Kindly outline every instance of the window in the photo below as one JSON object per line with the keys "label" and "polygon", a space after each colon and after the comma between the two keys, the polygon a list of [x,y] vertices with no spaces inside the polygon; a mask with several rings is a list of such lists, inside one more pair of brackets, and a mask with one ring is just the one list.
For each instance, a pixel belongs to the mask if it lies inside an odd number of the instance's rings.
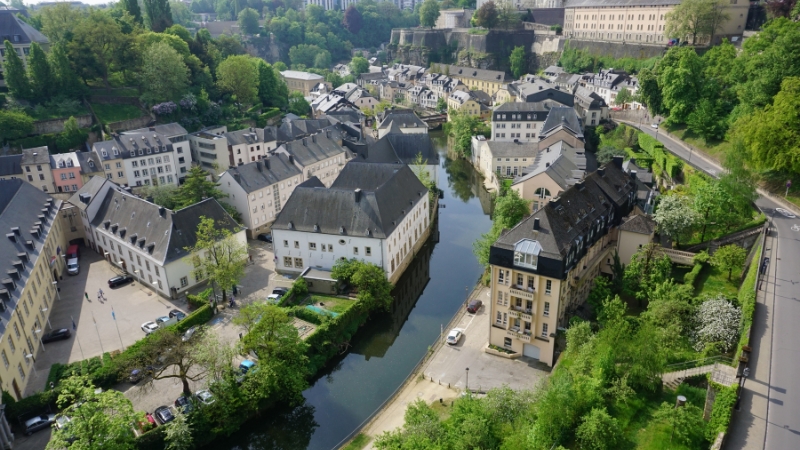
{"label": "window", "polygon": [[67,179],[67,175],[63,173],[59,176],[61,176],[61,180],[65,180]]}
{"label": "window", "polygon": [[123,173],[122,171],[118,171],[117,174],[118,177],[121,178],[123,177]]}
{"label": "window", "polygon": [[521,274],[517,274],[517,285],[522,286],[523,284],[523,275]]}
{"label": "window", "polygon": [[115,166],[117,168],[121,168],[122,166],[120,162],[117,162]]}
{"label": "window", "polygon": [[316,243],[309,243],[309,250],[315,251],[317,246]]}
{"label": "window", "polygon": [[284,257],[284,266],[287,267],[292,267],[292,258],[290,257]]}
{"label": "window", "polygon": [[45,179],[44,175],[43,174],[39,174],[39,179],[40,181],[44,181]]}
{"label": "window", "polygon": [[501,284],[505,284],[504,275],[505,275],[505,271],[502,269],[499,270],[498,283]]}
{"label": "window", "polygon": [[504,347],[511,347],[512,345],[512,339],[507,337],[505,338],[504,339]]}
{"label": "window", "polygon": [[552,284],[552,280],[546,280],[545,294],[549,295],[551,294]]}
{"label": "window", "polygon": [[333,252],[333,246],[332,244],[328,244],[328,250],[329,252]]}
{"label": "window", "polygon": [[181,287],[185,287],[188,286],[188,280],[186,276],[180,278],[180,285]]}
{"label": "window", "polygon": [[3,349],[1,353],[0,351],[0,356],[2,356],[2,359],[5,367],[8,368],[9,366],[9,361],[6,353]]}
{"label": "window", "polygon": [[15,334],[18,339],[20,338],[20,334],[18,326],[15,322],[13,325],[13,326]]}
{"label": "window", "polygon": [[547,323],[543,323],[542,326],[542,334],[541,332],[542,337],[548,337],[548,325]]}
{"label": "window", "polygon": [[528,276],[527,279],[527,287],[532,290],[533,288],[534,290],[534,277],[532,276]]}
{"label": "window", "polygon": [[497,293],[497,304],[499,305],[503,305],[503,292],[498,290]]}
{"label": "window", "polygon": [[371,256],[371,247],[365,247],[365,255],[367,256]]}
{"label": "window", "polygon": [[21,365],[22,364],[18,364],[18,371],[20,375],[22,380],[26,379],[25,378],[25,373]]}
{"label": "window", "polygon": [[284,247],[286,248],[290,247],[289,246],[288,240],[284,240],[283,243]]}
{"label": "window", "polygon": [[11,336],[8,336],[8,342],[10,350],[11,350],[12,354],[14,354],[16,350],[15,345]]}
{"label": "window", "polygon": [[296,268],[303,268],[303,259],[301,258],[294,258],[295,269]]}
{"label": "window", "polygon": [[353,253],[354,255],[358,255],[358,247],[353,247]]}
{"label": "window", "polygon": [[300,248],[299,243],[299,241],[294,241],[294,248],[298,249]]}
{"label": "window", "polygon": [[544,306],[543,313],[544,316],[549,316],[550,307],[550,303],[548,302],[544,302]]}

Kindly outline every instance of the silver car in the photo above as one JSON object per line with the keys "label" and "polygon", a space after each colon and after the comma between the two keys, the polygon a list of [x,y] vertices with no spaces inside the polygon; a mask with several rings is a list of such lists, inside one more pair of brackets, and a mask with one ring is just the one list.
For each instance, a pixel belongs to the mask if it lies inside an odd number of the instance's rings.
{"label": "silver car", "polygon": [[24,428],[24,434],[28,436],[37,431],[41,430],[45,428],[49,428],[55,420],[55,414],[44,414],[39,416],[34,417],[25,421]]}

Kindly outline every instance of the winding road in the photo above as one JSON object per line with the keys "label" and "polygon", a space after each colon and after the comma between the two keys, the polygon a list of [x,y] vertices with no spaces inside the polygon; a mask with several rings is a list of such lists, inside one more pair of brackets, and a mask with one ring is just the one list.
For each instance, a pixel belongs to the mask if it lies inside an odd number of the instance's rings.
{"label": "winding road", "polygon": [[[751,340],[750,376],[745,382],[739,411],[734,412],[724,448],[728,450],[783,450],[800,449],[800,214],[796,207],[759,189],[760,196],[755,203],[770,218],[770,232],[766,241],[764,256],[770,259],[767,273],[759,281],[759,288]],[[657,138],[671,152],[696,168],[714,176],[724,171],[718,164],[695,152],[684,143],[648,126],[643,126],[641,130]],[[621,121],[635,127],[637,123]]]}

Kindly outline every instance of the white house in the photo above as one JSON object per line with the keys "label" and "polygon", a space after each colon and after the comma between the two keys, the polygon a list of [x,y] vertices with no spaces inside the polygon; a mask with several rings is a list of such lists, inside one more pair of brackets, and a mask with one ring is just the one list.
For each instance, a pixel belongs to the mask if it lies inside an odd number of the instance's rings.
{"label": "white house", "polygon": [[269,231],[269,226],[273,221],[298,184],[302,183],[302,172],[289,159],[286,154],[278,154],[230,169],[222,174],[219,180],[219,189],[229,195],[225,201],[234,206],[241,215],[243,223],[246,227],[250,238],[254,238],[259,234]]}
{"label": "white house", "polygon": [[[188,146],[173,144],[165,135],[149,131],[145,133],[129,133],[113,136],[112,140],[97,142],[93,145],[93,150],[98,156],[104,169],[107,178],[121,185],[136,186],[151,185],[178,184],[181,177],[178,160],[182,154],[184,158],[189,156]],[[177,147],[182,149],[181,155],[177,153]]]}
{"label": "white house", "polygon": [[241,242],[246,245],[245,232],[215,199],[207,199],[178,211],[172,211],[130,194],[128,190],[106,179],[94,177],[70,198],[69,202],[77,207],[80,211],[88,246],[104,256],[107,261],[132,275],[139,282],[166,298],[177,298],[191,288],[205,281],[204,275],[194,270],[192,255],[186,249],[196,245],[196,231],[202,217],[214,219],[217,228],[229,230]]}
{"label": "white house", "polygon": [[122,135],[148,133],[156,133],[165,136],[172,144],[177,159],[176,164],[178,171],[179,182],[183,182],[185,176],[192,164],[192,157],[187,130],[177,123],[156,125],[151,127],[123,132]]}
{"label": "white house", "polygon": [[330,186],[334,181],[350,157],[350,152],[342,146],[341,135],[329,129],[281,145],[275,152],[286,155],[289,161],[302,172],[303,182],[315,176],[326,186]]}
{"label": "white house", "polygon": [[277,272],[299,275],[306,267],[330,269],[337,260],[355,258],[378,265],[383,268],[389,280],[394,283],[401,275],[429,234],[429,196],[426,188],[407,165],[352,162],[348,164],[330,188],[326,188],[315,178],[298,186],[272,226]]}
{"label": "white house", "polygon": [[235,167],[262,159],[271,151],[277,147],[277,142],[276,131],[273,127],[259,128],[250,127],[245,129],[231,132],[227,132],[222,135],[227,141],[228,145],[229,159],[229,166]]}
{"label": "white house", "polygon": [[510,103],[505,103],[494,108],[492,115],[492,122],[491,124],[492,132],[491,136],[494,141],[505,142],[534,142],[538,141],[538,134],[543,124],[547,117],[549,110],[544,104],[537,102],[530,103],[524,102],[514,102]]}

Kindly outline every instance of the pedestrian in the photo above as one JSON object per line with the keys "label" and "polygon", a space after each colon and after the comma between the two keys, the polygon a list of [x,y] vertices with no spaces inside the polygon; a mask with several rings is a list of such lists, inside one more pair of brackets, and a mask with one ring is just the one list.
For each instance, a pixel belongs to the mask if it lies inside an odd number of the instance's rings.
{"label": "pedestrian", "polygon": [[89,300],[88,292],[85,292],[85,297],[88,302]]}

